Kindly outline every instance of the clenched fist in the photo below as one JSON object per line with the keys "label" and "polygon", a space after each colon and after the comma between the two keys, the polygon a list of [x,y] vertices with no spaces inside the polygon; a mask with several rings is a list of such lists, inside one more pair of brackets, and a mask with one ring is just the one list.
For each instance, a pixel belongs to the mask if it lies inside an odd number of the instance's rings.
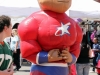
{"label": "clenched fist", "polygon": [[71,63],[72,61],[72,57],[71,53],[70,53],[68,48],[67,48],[63,50],[62,49],[61,57],[62,55],[62,59],[64,59],[66,63]]}
{"label": "clenched fist", "polygon": [[49,51],[48,56],[48,61],[50,62],[62,60],[62,56],[60,56],[60,52],[59,49],[53,49]]}

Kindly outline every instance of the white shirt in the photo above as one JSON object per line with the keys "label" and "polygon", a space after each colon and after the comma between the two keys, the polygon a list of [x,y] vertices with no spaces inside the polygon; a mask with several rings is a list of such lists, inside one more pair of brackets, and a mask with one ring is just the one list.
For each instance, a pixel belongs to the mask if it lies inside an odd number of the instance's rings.
{"label": "white shirt", "polygon": [[17,35],[13,37],[11,37],[11,45],[10,43],[11,50],[15,50],[16,44],[17,41],[18,43],[17,49],[20,49],[20,41],[18,36]]}
{"label": "white shirt", "polygon": [[5,42],[10,44],[11,40],[10,42],[10,37],[8,37],[4,39]]}

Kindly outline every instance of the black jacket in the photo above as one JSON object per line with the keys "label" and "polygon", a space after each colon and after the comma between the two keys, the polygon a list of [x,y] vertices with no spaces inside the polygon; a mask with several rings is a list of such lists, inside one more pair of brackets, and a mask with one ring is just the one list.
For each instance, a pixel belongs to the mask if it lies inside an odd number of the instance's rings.
{"label": "black jacket", "polygon": [[89,63],[89,51],[90,47],[88,45],[87,38],[86,40],[86,35],[83,35],[83,39],[81,45],[81,47],[80,51],[81,49],[80,54],[77,60],[77,63],[84,64],[85,63]]}

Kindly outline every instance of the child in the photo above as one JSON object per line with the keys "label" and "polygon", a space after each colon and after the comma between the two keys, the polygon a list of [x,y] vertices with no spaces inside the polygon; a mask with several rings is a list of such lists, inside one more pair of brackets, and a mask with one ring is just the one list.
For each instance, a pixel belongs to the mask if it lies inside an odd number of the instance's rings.
{"label": "child", "polygon": [[93,38],[93,44],[94,42],[93,47],[92,51],[93,50],[94,51],[94,55],[95,57],[93,59],[93,66],[94,66],[92,70],[93,71],[95,72],[95,67],[97,64],[96,60],[97,60],[99,48],[98,40],[95,36],[95,38]]}

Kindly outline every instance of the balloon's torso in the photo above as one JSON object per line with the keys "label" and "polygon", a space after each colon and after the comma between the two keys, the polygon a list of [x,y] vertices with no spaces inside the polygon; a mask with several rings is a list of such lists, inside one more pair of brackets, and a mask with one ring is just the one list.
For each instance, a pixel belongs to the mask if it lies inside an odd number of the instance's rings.
{"label": "balloon's torso", "polygon": [[[48,11],[44,11],[46,12],[40,11],[42,12],[38,12],[31,15],[31,17],[35,18],[36,20],[36,25],[37,29],[36,27],[38,33],[37,40],[42,48],[44,50],[56,49],[54,48],[58,49],[63,49],[65,47],[69,47],[75,43],[77,34],[75,26],[76,23],[64,13],[63,14],[59,14],[54,12]],[[37,20],[38,22],[38,28],[37,25]],[[33,34],[32,36],[34,36],[34,31]],[[31,27],[33,27],[32,25]]]}

